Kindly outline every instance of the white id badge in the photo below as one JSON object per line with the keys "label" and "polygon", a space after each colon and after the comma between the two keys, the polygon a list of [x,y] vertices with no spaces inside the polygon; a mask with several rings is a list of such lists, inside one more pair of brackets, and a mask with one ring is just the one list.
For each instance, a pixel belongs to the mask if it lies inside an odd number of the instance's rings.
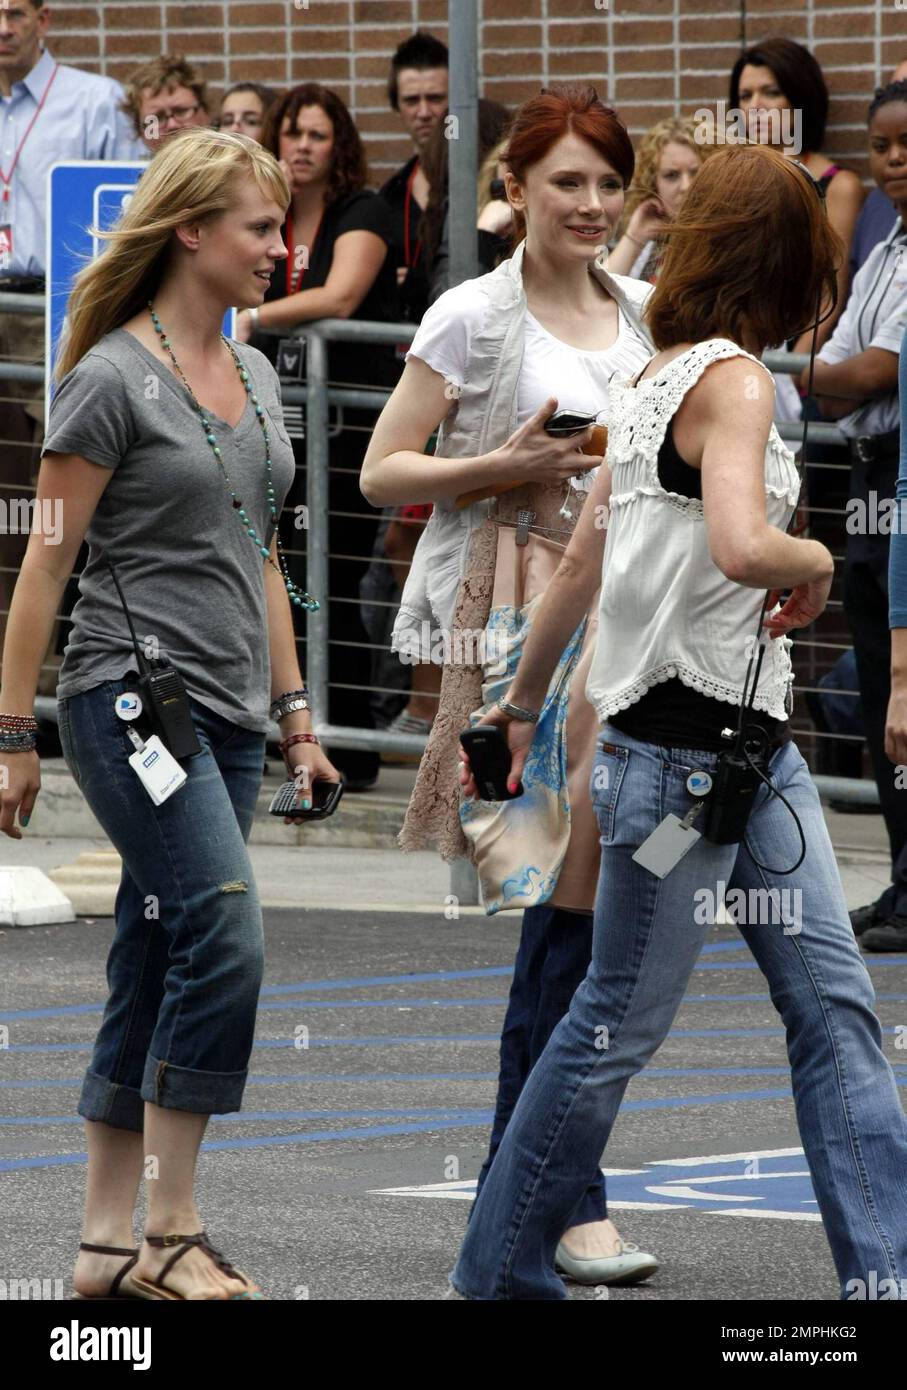
{"label": "white id badge", "polygon": [[671,813],[662,821],[632,856],[632,860],[662,880],[669,873],[701,837],[700,833]]}
{"label": "white id badge", "polygon": [[157,735],[149,736],[142,749],[130,755],[129,762],[136,772],[154,803],[160,805],[186,782],[188,776]]}

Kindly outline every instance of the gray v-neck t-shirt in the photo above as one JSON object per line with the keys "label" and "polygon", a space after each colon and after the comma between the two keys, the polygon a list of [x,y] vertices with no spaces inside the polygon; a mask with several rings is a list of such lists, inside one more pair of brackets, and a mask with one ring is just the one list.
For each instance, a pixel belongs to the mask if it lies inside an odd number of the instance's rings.
{"label": "gray v-neck t-shirt", "polygon": [[[57,698],[70,697],[138,668],[128,626],[105,557],[114,562],[143,654],[170,660],[183,677],[190,696],[239,726],[263,733],[268,727],[270,676],[264,559],[241,521],[197,413],[181,380],[126,329],[107,333],[62,380],[52,402],[42,453],[76,454],[113,472],[85,534],[89,550],[58,682]],[[259,537],[269,546],[273,532],[268,506],[264,434],[249,396],[236,428],[208,412],[226,471]],[[252,346],[231,341],[266,414],[278,511],[282,507],[294,477],[294,454],[283,420],[277,375],[266,357]]]}

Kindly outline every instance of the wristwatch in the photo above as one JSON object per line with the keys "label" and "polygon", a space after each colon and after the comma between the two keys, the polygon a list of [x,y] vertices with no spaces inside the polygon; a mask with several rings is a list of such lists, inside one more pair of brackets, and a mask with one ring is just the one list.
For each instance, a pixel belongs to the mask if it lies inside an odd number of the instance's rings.
{"label": "wristwatch", "polygon": [[500,698],[497,702],[498,708],[511,719],[516,721],[534,723],[538,722],[540,711],[534,711],[512,704]]}

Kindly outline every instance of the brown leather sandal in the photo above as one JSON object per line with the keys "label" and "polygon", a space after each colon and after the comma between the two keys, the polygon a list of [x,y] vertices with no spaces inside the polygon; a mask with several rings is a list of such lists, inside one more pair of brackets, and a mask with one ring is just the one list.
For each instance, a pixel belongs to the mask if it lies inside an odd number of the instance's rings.
{"label": "brown leather sandal", "polygon": [[138,1249],[102,1246],[82,1242],[79,1249],[95,1253],[125,1255],[130,1257],[123,1265],[114,1278],[107,1293],[99,1295],[84,1295],[77,1292],[73,1292],[73,1298],[86,1300],[99,1299],[144,1299],[148,1296],[144,1293],[119,1292],[120,1286],[124,1277],[137,1263],[139,1254]]}
{"label": "brown leather sandal", "polygon": [[176,1262],[192,1247],[199,1247],[213,1259],[218,1268],[232,1278],[236,1278],[250,1286],[248,1291],[230,1295],[228,1301],[235,1299],[253,1299],[262,1300],[266,1297],[260,1290],[251,1288],[251,1281],[228,1261],[209,1243],[206,1231],[190,1235],[170,1233],[162,1236],[144,1236],[147,1243],[154,1247],[178,1247],[155,1280],[147,1280],[133,1276],[133,1283],[148,1298],[175,1301],[188,1301],[183,1294],[164,1284],[164,1278]]}

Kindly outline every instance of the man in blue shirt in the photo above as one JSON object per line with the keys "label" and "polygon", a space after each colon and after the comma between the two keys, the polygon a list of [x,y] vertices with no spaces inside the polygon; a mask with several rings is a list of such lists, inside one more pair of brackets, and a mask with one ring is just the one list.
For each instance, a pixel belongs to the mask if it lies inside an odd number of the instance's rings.
{"label": "man in blue shirt", "polygon": [[[70,159],[143,159],[147,155],[119,108],[123,90],[115,80],[58,64],[43,45],[51,17],[42,0],[2,0],[0,7],[0,360],[42,364],[44,355],[44,311],[32,314],[4,312],[3,297],[6,293],[44,294],[47,172],[53,162]],[[27,496],[37,473],[43,429],[43,389],[41,384],[0,379],[0,440],[3,444],[0,478],[4,496]],[[14,576],[5,571],[20,566],[28,536],[0,534],[0,639],[2,643]],[[39,692],[49,693],[45,681]]]}

